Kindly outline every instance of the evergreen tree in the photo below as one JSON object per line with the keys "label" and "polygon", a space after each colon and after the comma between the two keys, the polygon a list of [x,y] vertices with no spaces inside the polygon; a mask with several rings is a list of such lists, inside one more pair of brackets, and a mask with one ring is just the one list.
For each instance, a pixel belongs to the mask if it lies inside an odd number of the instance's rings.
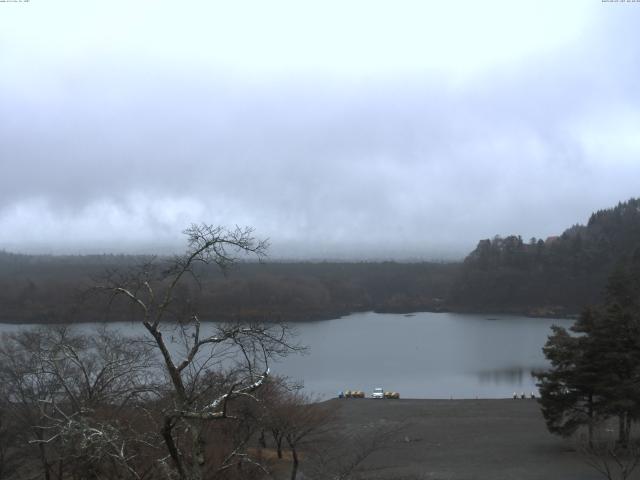
{"label": "evergreen tree", "polygon": [[595,422],[604,418],[617,417],[619,425],[618,442],[623,446],[629,443],[631,424],[640,418],[640,267],[640,255],[635,255],[629,265],[617,269],[611,276],[607,285],[605,305],[596,309],[586,310],[571,328],[571,332],[555,326],[543,350],[552,367],[547,371],[536,374],[540,391],[540,402],[545,420],[550,431],[563,436],[569,436],[582,426],[588,426],[590,442]]}
{"label": "evergreen tree", "polygon": [[[595,354],[586,338],[572,335],[565,329],[561,327],[553,326],[553,333],[549,338],[543,350],[552,367],[548,371],[536,373],[540,395],[539,401],[549,431],[562,436],[571,436],[579,427],[587,425],[589,434],[589,442],[591,442],[593,430],[598,414],[597,406],[598,402],[598,396],[594,385],[598,375],[595,366],[592,361]],[[586,311],[580,319],[585,324],[591,323],[593,315],[592,311]]]}

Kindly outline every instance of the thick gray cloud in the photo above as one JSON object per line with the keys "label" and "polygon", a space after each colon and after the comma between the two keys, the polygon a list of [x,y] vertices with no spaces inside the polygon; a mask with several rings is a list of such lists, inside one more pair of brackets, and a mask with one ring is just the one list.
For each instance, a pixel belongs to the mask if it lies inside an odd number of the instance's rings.
{"label": "thick gray cloud", "polygon": [[[52,36],[52,46],[14,29],[0,35],[0,109],[0,163],[0,248],[23,251],[66,252],[173,250],[180,245],[180,231],[191,222],[254,225],[259,235],[270,237],[274,257],[449,258],[462,256],[481,238],[510,233],[545,237],[586,218],[590,212],[639,194],[640,160],[639,36],[632,27],[640,20],[640,4],[581,6],[581,2],[564,11],[544,30],[529,29],[526,38],[518,36],[517,12],[506,10],[507,18],[480,17],[455,44],[419,36],[403,35],[394,47],[407,49],[399,60],[384,50],[378,59],[361,40],[356,49],[342,36],[348,55],[342,57],[337,39],[327,46],[317,40],[320,32],[297,29],[317,64],[288,44],[275,44],[292,52],[270,56],[272,64],[246,46],[225,45],[210,56],[202,46],[174,45],[155,28],[141,23],[121,38],[102,38],[106,31],[89,12],[81,12],[88,22],[72,36],[64,31],[64,9],[55,16],[62,25],[44,32]],[[24,28],[40,8],[33,2],[28,13],[12,11]],[[350,34],[374,41],[371,27],[353,25]],[[303,13],[290,6],[278,29],[298,20]],[[475,35],[486,35],[484,50],[474,50]],[[499,39],[500,27],[512,19],[516,24],[503,31],[512,36]],[[189,34],[187,25],[176,25],[172,35]],[[237,47],[238,63],[226,51]],[[376,39],[370,49],[386,46]],[[363,62],[349,62],[362,52]],[[168,3],[157,8],[167,16]],[[259,46],[261,30],[252,41]],[[390,33],[403,32],[400,23]],[[555,12],[550,2],[545,13]],[[401,19],[409,23],[409,10]]]}

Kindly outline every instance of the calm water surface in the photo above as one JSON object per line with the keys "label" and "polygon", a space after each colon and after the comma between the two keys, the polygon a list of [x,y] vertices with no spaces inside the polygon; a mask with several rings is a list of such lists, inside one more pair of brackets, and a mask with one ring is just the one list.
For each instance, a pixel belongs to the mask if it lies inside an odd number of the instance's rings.
{"label": "calm water surface", "polygon": [[[530,393],[537,390],[530,373],[547,365],[541,350],[553,324],[569,326],[572,320],[527,318],[518,316],[440,313],[419,313],[408,315],[367,313],[352,314],[341,318],[297,325],[298,341],[309,347],[309,354],[290,356],[272,366],[273,372],[303,381],[306,391],[327,398],[347,389],[369,391],[378,386],[398,392],[405,398],[491,398],[510,397],[514,391]],[[119,322],[109,326],[133,335],[145,333],[142,325]],[[25,326],[0,324],[0,331],[14,331]],[[86,323],[77,328],[92,329],[96,324]]]}

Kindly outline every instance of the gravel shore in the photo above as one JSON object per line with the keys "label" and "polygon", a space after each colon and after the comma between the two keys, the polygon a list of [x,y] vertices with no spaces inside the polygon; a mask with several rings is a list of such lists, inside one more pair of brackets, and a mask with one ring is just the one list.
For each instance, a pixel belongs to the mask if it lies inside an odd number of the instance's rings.
{"label": "gravel shore", "polygon": [[403,427],[385,449],[377,453],[366,461],[370,477],[455,480],[485,479],[490,480],[540,480],[593,480],[605,478],[587,464],[572,441],[559,438],[548,433],[538,403],[534,400],[412,400],[334,399],[327,404],[336,409],[340,426],[353,432],[375,431],[378,427]]}

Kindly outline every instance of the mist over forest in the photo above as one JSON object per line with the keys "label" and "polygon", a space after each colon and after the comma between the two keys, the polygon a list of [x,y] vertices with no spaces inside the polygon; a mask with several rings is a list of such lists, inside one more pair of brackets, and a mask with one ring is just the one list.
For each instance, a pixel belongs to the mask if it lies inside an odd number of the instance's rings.
{"label": "mist over forest", "polygon": [[[640,255],[640,199],[631,199],[614,207],[593,212],[586,225],[574,224],[558,236],[524,240],[520,235],[498,236],[483,240],[460,262],[317,262],[249,261],[239,262],[225,274],[212,267],[198,269],[200,282],[185,283],[182,301],[189,301],[206,320],[229,321],[304,321],[333,318],[357,311],[370,311],[404,313],[422,311],[481,311],[497,313],[516,313],[537,316],[575,316],[587,306],[600,302],[607,279],[616,269]],[[131,319],[132,311],[128,302],[112,303],[106,309],[104,299],[87,293],[108,272],[126,271],[138,265],[161,260],[153,256],[109,255],[63,256],[14,254],[0,251],[0,320],[7,322],[41,323],[79,321],[114,321]]]}

